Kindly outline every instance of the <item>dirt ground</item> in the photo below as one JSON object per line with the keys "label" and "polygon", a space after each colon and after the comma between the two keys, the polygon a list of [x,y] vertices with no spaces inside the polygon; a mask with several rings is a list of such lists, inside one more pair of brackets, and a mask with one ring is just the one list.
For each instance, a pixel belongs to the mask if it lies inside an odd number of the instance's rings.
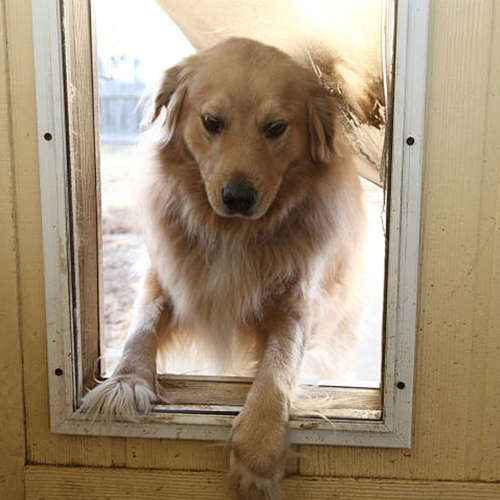
{"label": "dirt ground", "polygon": [[[132,148],[114,150],[104,147],[101,152],[102,244],[103,283],[104,329],[104,352],[121,348],[132,319],[133,304],[136,296],[139,279],[137,264],[141,254],[142,242],[134,217],[136,200],[132,179],[135,163]],[[105,373],[113,367],[114,361],[104,359]]]}
{"label": "dirt ground", "polygon": [[[121,232],[124,228],[120,227],[119,220],[115,221],[111,218],[115,215],[121,217],[114,213],[106,216],[106,221],[103,225],[102,247],[103,265],[104,318],[105,326],[106,348],[113,348],[120,347],[131,321],[133,303],[135,299],[138,281],[138,276],[135,270],[135,264],[140,253],[142,242],[139,235],[129,232]],[[105,225],[108,231],[104,232]]]}

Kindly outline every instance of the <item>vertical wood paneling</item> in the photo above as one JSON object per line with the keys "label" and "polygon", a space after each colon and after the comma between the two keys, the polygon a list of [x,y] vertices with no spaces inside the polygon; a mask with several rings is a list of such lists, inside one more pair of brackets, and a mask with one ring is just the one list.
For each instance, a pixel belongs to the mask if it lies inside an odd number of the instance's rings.
{"label": "vertical wood paneling", "polygon": [[10,100],[12,108],[12,120],[10,126],[12,136],[16,203],[16,216],[18,224],[18,256],[20,313],[25,381],[25,413],[28,443],[41,432],[48,434],[48,395],[46,363],[41,360],[46,358],[46,349],[43,276],[39,182],[35,112],[34,74],[31,32],[31,11],[29,1],[18,2],[11,0],[5,0],[8,47],[9,52],[8,68],[10,76]]}
{"label": "vertical wood paneling", "polygon": [[[488,407],[496,408],[497,415],[500,415],[499,398],[491,399],[487,394],[500,386],[500,372],[492,370],[492,366],[500,364],[499,352],[492,348],[498,335],[500,323],[496,322],[496,335],[492,337],[491,316],[498,307],[499,301],[495,306],[490,297],[498,296],[500,281],[491,280],[500,255],[498,245],[499,219],[495,216],[499,193],[498,187],[500,167],[500,10],[498,2],[492,2],[491,12],[490,45],[484,49],[489,62],[487,74],[482,75],[487,86],[483,96],[484,101],[476,100],[477,104],[484,107],[484,121],[482,141],[478,141],[478,148],[482,147],[482,155],[477,155],[476,163],[483,165],[478,173],[481,183],[475,259],[471,273],[475,275],[474,315],[471,332],[470,351],[470,371],[468,401],[468,425],[466,438],[465,479],[474,480],[483,478],[483,466],[488,470],[500,470],[497,440],[497,460],[492,462],[489,459],[483,462],[486,450],[493,451],[495,441],[484,421],[485,413]],[[496,430],[498,434],[499,427],[497,423]]]}
{"label": "vertical wood paneling", "polygon": [[[483,430],[481,442],[482,453],[481,472],[481,479],[488,481],[500,481],[500,475],[500,305],[500,195],[497,199],[493,231],[494,251],[492,259],[493,263],[491,277],[491,291],[489,299],[490,306],[488,331],[488,338],[486,349],[487,356],[484,361],[485,371],[485,387],[483,393]],[[497,189],[500,194],[500,160],[497,160]],[[500,127],[497,126],[497,142],[500,135]],[[497,100],[500,94],[497,90],[496,94]],[[500,102],[496,108],[500,109]]]}
{"label": "vertical wood paneling", "polygon": [[0,274],[1,278],[0,291],[0,381],[0,400],[2,404],[2,413],[0,429],[0,496],[4,495],[8,498],[22,498],[24,489],[24,458],[25,442],[22,379],[22,362],[19,321],[19,297],[18,282],[15,198],[11,136],[11,113],[9,93],[9,75],[7,46],[8,40],[5,28],[5,1],[0,1],[0,115]]}
{"label": "vertical wood paneling", "polygon": [[491,263],[491,272],[489,276],[489,283],[481,297],[482,303],[489,305],[489,313],[486,326],[481,323],[481,331],[488,336],[484,350],[484,359],[475,361],[484,367],[484,390],[478,391],[482,397],[482,404],[481,469],[481,480],[498,481],[500,477],[500,2],[494,2],[492,38],[491,63],[487,104],[488,112],[487,128],[485,138],[485,167],[486,173],[483,184],[485,191],[496,189],[496,201],[483,206],[484,247],[492,247],[491,254],[487,255]]}
{"label": "vertical wood paneling", "polygon": [[470,384],[480,382],[481,373],[475,370],[473,360],[481,364],[480,355],[485,338],[473,338],[475,320],[485,309],[476,301],[476,285],[488,275],[489,269],[477,267],[479,227],[482,219],[481,204],[484,196],[483,187],[483,141],[486,125],[486,98],[490,60],[493,2],[489,1],[432,2],[436,15],[433,28],[431,58],[431,92],[429,101],[424,193],[423,260],[421,292],[419,387],[417,397],[419,404],[416,441],[420,439],[426,450],[418,462],[418,477],[449,478],[466,478],[478,465],[477,454],[478,442],[468,438],[472,429],[480,429],[481,423],[475,412],[479,401],[471,401]]}

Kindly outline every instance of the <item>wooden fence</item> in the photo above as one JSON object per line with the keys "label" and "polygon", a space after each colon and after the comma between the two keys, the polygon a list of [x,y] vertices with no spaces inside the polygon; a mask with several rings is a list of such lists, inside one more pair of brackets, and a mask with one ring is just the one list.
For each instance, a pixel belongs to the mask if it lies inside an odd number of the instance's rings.
{"label": "wooden fence", "polygon": [[131,82],[127,82],[112,80],[99,80],[99,105],[100,133],[101,143],[106,143],[116,145],[121,145],[132,144],[136,142],[143,113],[143,106],[140,105],[140,100],[145,88],[145,83],[140,81]]}

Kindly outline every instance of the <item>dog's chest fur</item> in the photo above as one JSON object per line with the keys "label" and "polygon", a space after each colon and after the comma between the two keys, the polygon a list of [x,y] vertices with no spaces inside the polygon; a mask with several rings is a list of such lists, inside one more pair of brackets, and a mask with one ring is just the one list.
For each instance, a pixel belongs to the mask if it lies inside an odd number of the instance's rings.
{"label": "dog's chest fur", "polygon": [[187,244],[187,236],[181,237],[177,236],[156,252],[154,259],[161,267],[159,274],[163,285],[171,298],[176,319],[180,324],[191,324],[210,331],[231,330],[261,316],[265,300],[271,294],[278,293],[280,287],[293,276],[295,267],[291,261],[283,263],[284,255],[276,255],[272,242],[268,245],[246,244],[231,238],[221,238],[207,248],[199,244]]}
{"label": "dog's chest fur", "polygon": [[247,250],[221,242],[211,256],[200,254],[198,247],[191,250],[194,254],[176,264],[179,270],[181,294],[186,296],[176,301],[176,305],[179,309],[179,313],[186,318],[192,317],[215,327],[221,327],[227,323],[238,323],[243,322],[249,317],[260,313],[266,280],[261,271],[255,251]]}

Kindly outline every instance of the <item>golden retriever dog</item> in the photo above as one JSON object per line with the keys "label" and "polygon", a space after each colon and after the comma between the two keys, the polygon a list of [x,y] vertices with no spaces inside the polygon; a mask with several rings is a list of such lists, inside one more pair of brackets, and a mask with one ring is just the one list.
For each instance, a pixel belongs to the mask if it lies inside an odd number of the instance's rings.
{"label": "golden retriever dog", "polygon": [[[96,409],[108,415],[131,419],[149,411],[160,397],[156,383],[156,366],[158,350],[167,350],[175,338],[198,334],[211,354],[226,360],[242,356],[242,349],[255,359],[255,376],[244,407],[234,422],[230,443],[230,476],[241,498],[281,498],[279,483],[287,458],[291,394],[305,354],[311,345],[322,345],[325,352],[335,353],[335,346],[345,344],[357,302],[355,286],[364,232],[364,216],[360,184],[338,126],[336,101],[318,82],[314,74],[277,49],[249,39],[231,39],[187,59],[166,72],[154,100],[153,120],[157,125],[157,133],[147,171],[143,201],[143,219],[150,266],[143,281],[134,316],[121,359],[111,378],[86,395],[82,410]],[[330,365],[343,362],[340,355],[329,360]]]}

